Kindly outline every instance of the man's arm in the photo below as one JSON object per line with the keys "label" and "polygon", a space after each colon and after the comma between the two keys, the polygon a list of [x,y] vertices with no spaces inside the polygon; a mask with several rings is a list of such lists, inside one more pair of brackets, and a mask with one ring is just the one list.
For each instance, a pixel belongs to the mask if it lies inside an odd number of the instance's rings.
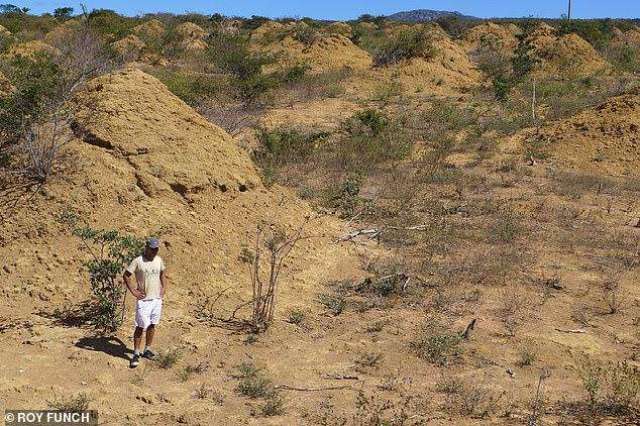
{"label": "man's arm", "polygon": [[168,282],[168,279],[166,274],[164,270],[163,269],[160,273],[161,289],[160,293],[161,297],[164,297],[166,290]]}
{"label": "man's arm", "polygon": [[123,277],[125,283],[127,287],[134,297],[135,297],[139,300],[144,299],[145,295],[145,294],[136,287],[132,286],[131,279],[132,273],[127,270],[125,270]]}

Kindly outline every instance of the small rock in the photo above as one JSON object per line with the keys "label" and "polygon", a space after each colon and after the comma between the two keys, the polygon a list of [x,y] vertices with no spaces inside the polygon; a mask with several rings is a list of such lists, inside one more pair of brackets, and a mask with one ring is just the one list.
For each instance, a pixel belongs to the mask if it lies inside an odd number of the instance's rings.
{"label": "small rock", "polygon": [[5,273],[10,274],[11,272],[11,270],[9,266],[8,265],[4,265],[3,268],[2,268]]}
{"label": "small rock", "polygon": [[82,380],[81,385],[86,386],[87,384],[87,382],[83,381]]}
{"label": "small rock", "polygon": [[513,378],[515,377],[515,372],[510,368],[509,367],[506,371],[509,376]]}

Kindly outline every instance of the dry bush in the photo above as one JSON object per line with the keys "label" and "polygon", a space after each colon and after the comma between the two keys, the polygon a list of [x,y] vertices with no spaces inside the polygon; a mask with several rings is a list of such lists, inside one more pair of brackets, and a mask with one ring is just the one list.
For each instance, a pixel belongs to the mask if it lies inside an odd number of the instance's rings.
{"label": "dry bush", "polygon": [[521,367],[531,366],[537,359],[538,353],[535,341],[530,339],[522,343],[518,349],[518,359],[517,364]]}
{"label": "dry bush", "polygon": [[604,282],[601,289],[603,302],[605,303],[607,314],[615,314],[621,311],[625,303],[625,299],[619,279],[613,276],[612,278]]}
{"label": "dry bush", "polygon": [[387,425],[407,425],[410,418],[419,418],[424,416],[425,408],[419,398],[412,392],[408,389],[400,389],[397,398],[389,399],[382,397],[375,393],[367,395],[364,391],[360,390],[356,398],[356,412],[353,416],[351,424],[362,426]]}
{"label": "dry bush", "polygon": [[12,161],[0,161],[0,173],[2,178],[9,175],[44,183],[53,172],[59,160],[62,149],[74,136],[69,130],[79,105],[71,100],[87,80],[109,70],[112,66],[103,41],[84,23],[64,38],[59,47],[60,54],[50,56],[46,54],[38,54],[33,57],[20,57],[4,63],[6,73],[16,85],[16,90],[1,99],[2,105],[0,117],[0,157],[12,157]]}
{"label": "dry bush", "polygon": [[627,361],[617,362],[602,362],[584,357],[578,361],[578,371],[582,380],[584,388],[588,395],[588,401],[592,409],[596,409],[615,414],[625,414],[640,407],[640,372],[637,366],[631,365]]}
{"label": "dry bush", "polygon": [[53,409],[61,411],[74,412],[79,412],[88,410],[91,399],[85,392],[77,394],[76,396],[63,397],[57,397],[53,400],[48,402],[49,407]]}
{"label": "dry bush", "polygon": [[527,306],[529,306],[529,298],[524,287],[516,284],[512,284],[501,291],[499,312],[499,316],[509,336],[515,336],[520,327],[523,325],[527,314]]}
{"label": "dry bush", "polygon": [[497,411],[499,401],[502,395],[497,395],[491,387],[483,384],[462,380],[455,380],[442,388],[446,396],[446,403],[444,408],[449,412],[457,413],[463,416],[469,416],[477,418],[484,418]]}
{"label": "dry bush", "polygon": [[416,334],[410,344],[412,351],[420,358],[440,366],[445,366],[453,362],[459,358],[463,351],[461,345],[463,338],[461,334],[447,329],[438,319],[432,318],[427,320]]}

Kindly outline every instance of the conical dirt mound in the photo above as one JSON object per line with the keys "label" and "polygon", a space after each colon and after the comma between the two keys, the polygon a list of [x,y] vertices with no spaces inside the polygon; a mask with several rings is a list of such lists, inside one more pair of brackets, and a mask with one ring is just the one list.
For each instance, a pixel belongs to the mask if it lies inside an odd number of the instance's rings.
{"label": "conical dirt mound", "polygon": [[625,95],[612,99],[597,107],[584,111],[573,117],[551,125],[541,130],[539,135],[531,137],[548,147],[552,157],[557,161],[577,170],[601,174],[640,176],[640,150],[640,95]]}
{"label": "conical dirt mound", "polygon": [[575,33],[559,36],[554,28],[544,23],[538,26],[525,40],[530,49],[529,55],[536,63],[536,71],[542,75],[563,76],[585,76],[608,70],[608,64],[590,44]]}
{"label": "conical dirt mound", "polygon": [[[355,45],[345,35],[335,32],[327,32],[315,31],[303,22],[296,22],[284,25],[276,22],[267,22],[253,32],[251,39],[251,46],[254,51],[275,55],[278,59],[278,69],[304,64],[310,66],[312,74],[347,68],[355,70],[365,70],[370,68],[372,61],[369,54]],[[345,31],[345,27],[334,27],[341,31]]]}
{"label": "conical dirt mound", "polygon": [[[259,181],[255,169],[247,157],[236,148],[227,134],[196,113],[183,102],[173,95],[155,78],[135,69],[131,69],[124,72],[99,78],[90,83],[87,92],[92,95],[83,99],[92,102],[96,99],[97,114],[84,112],[85,117],[79,117],[80,124],[86,116],[88,123],[78,125],[76,130],[86,142],[105,148],[125,157],[134,165],[138,173],[145,176],[145,180],[154,182],[159,189],[177,188],[183,191],[196,191],[201,187],[225,185],[231,189],[258,185]],[[155,176],[158,168],[162,168],[161,178]]]}
{"label": "conical dirt mound", "polygon": [[[463,48],[451,40],[447,33],[438,25],[425,25],[423,30],[427,31],[434,51],[433,57],[427,58],[412,58],[387,67],[388,72],[392,75],[398,75],[401,83],[410,90],[420,90],[427,89],[437,92],[445,93],[471,87],[480,83],[480,74]],[[399,26],[393,31],[401,31],[408,26]]]}
{"label": "conical dirt mound", "polygon": [[[0,258],[5,260],[6,270],[0,269],[0,301],[23,299],[25,303],[47,303],[64,298],[75,301],[88,297],[87,277],[81,263],[87,258],[78,248],[78,241],[56,218],[68,208],[78,212],[87,223],[98,229],[114,229],[139,236],[160,235],[165,244],[162,250],[175,278],[172,293],[175,300],[193,291],[213,291],[227,285],[233,288],[228,294],[246,294],[250,289],[246,265],[240,259],[242,248],[254,241],[257,224],[266,224],[291,233],[311,212],[310,208],[288,191],[275,187],[268,190],[263,187],[258,174],[248,155],[238,147],[227,133],[208,122],[170,92],[155,78],[133,68],[93,80],[79,97],[81,111],[72,127],[77,137],[64,148],[64,160],[43,191],[32,197],[26,205],[4,220],[0,244]],[[316,239],[303,242],[289,264],[292,271],[297,271],[297,287],[318,284],[306,271],[324,243]],[[318,228],[309,227],[309,233],[337,235],[337,223],[324,219]],[[295,295],[294,289],[284,289],[283,304]]]}
{"label": "conical dirt mound", "polygon": [[464,36],[462,42],[463,47],[470,53],[475,53],[485,51],[489,51],[499,53],[509,57],[513,56],[513,54],[518,45],[518,40],[517,35],[521,32],[519,28],[513,24],[507,25],[501,25],[491,22],[487,22],[474,27],[467,32]]}

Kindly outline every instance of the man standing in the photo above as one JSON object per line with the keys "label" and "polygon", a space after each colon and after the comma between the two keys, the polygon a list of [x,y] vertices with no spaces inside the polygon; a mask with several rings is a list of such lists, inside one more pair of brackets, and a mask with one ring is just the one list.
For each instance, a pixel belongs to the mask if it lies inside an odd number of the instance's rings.
{"label": "man standing", "polygon": [[[151,348],[154,336],[155,326],[159,323],[162,307],[162,298],[166,292],[167,282],[164,263],[158,254],[160,243],[158,239],[152,238],[147,241],[143,254],[133,260],[124,273],[124,280],[129,290],[137,300],[136,305],[134,340],[134,354],[130,362],[131,369],[137,367],[141,356],[152,360],[155,355]],[[142,335],[146,329],[145,349],[141,352]],[[131,284],[131,275],[135,275],[137,286]]]}

